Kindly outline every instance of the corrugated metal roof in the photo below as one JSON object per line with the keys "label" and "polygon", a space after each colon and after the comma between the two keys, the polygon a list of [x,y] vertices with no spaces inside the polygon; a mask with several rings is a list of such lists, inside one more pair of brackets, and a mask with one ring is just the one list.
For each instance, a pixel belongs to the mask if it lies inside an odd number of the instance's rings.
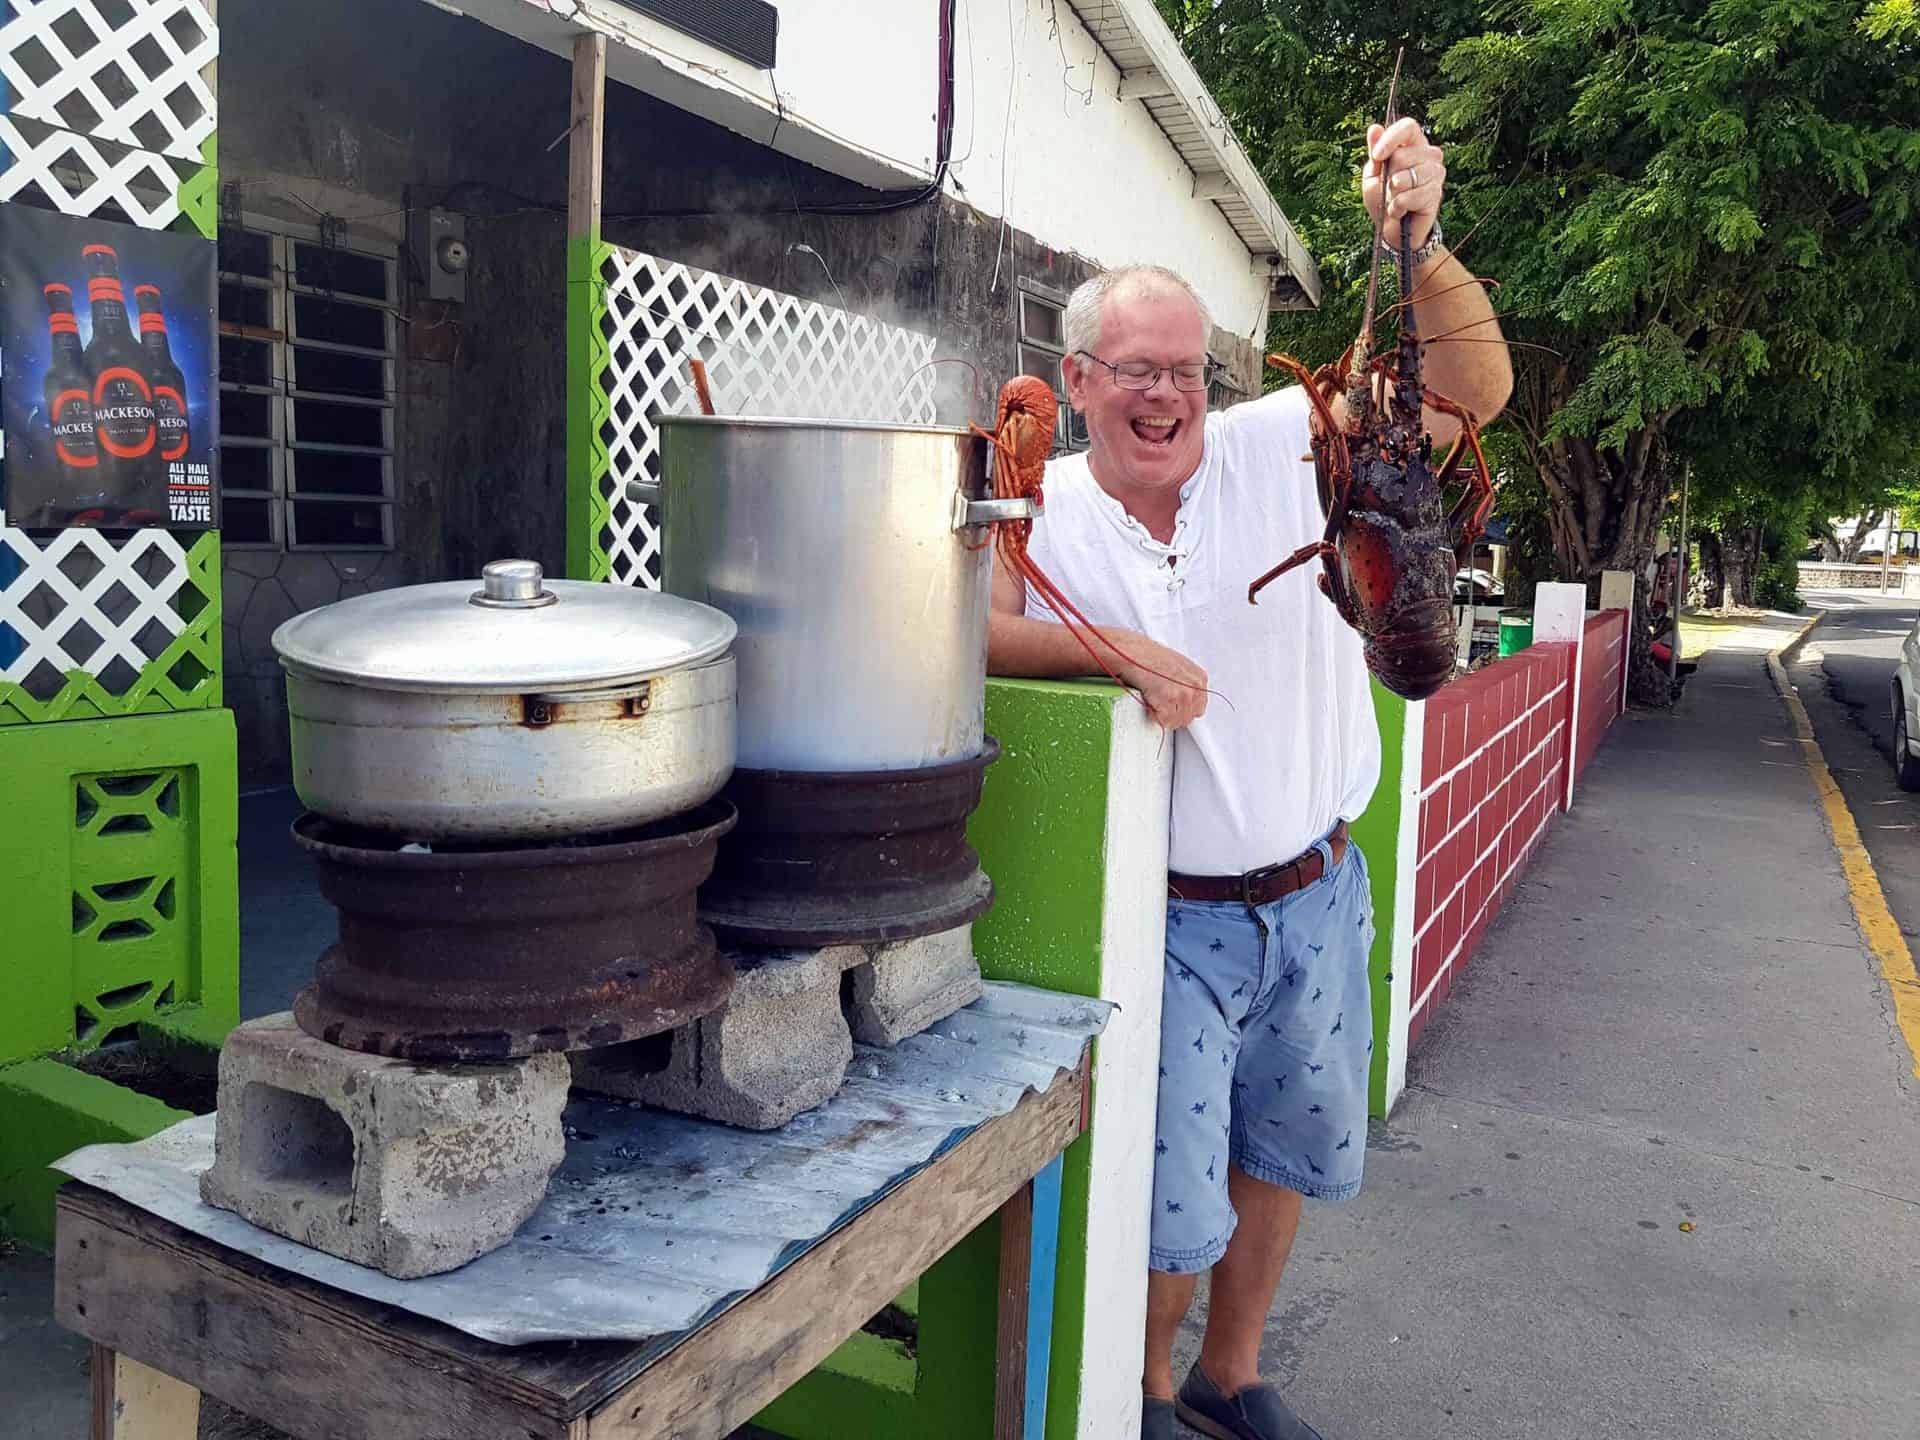
{"label": "corrugated metal roof", "polygon": [[1255,263],[1270,263],[1276,276],[1275,301],[1278,308],[1317,308],[1322,293],[1316,265],[1206,88],[1150,0],[1066,0],[1122,76],[1121,99],[1141,102],[1194,174],[1195,195],[1210,198],[1249,250]]}
{"label": "corrugated metal roof", "polygon": [[280,1268],[507,1345],[557,1339],[644,1339],[684,1332],[728,1304],[996,1116],[1078,1063],[1084,1046],[1106,1026],[1112,1003],[992,981],[979,1001],[889,1050],[857,1045],[845,1084],[836,1096],[777,1131],[758,1133],[577,1094],[567,1107],[568,1151],[539,1210],[506,1245],[453,1272],[401,1281],[273,1234],[199,1200],[198,1179],[214,1157],[216,1118],[188,1119],[141,1143],[89,1145],[57,1162],[55,1168],[200,1235]]}

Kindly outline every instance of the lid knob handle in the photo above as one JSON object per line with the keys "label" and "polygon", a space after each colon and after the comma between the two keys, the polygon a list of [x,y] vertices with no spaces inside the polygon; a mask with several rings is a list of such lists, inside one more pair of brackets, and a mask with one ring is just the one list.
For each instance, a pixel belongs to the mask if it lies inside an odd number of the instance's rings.
{"label": "lid knob handle", "polygon": [[472,604],[492,608],[535,608],[555,604],[559,597],[544,587],[544,572],[539,562],[519,559],[489,561],[483,568],[482,589],[469,596]]}

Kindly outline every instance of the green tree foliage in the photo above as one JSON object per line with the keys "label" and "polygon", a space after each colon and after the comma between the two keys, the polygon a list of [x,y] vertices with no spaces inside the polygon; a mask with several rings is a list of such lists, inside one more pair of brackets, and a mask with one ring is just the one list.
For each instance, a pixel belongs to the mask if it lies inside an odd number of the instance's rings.
{"label": "green tree foliage", "polygon": [[[1516,351],[1516,389],[1505,423],[1548,500],[1554,549],[1567,579],[1645,566],[1674,483],[1682,443],[1722,475],[1747,466],[1735,489],[1801,488],[1798,524],[1812,511],[1814,486],[1854,488],[1920,447],[1920,26],[1913,0],[1470,0],[1400,9],[1335,0],[1159,0],[1171,23],[1323,267],[1329,297],[1321,315],[1287,326],[1274,338],[1316,363],[1338,352],[1355,328],[1370,238],[1353,179],[1365,122],[1379,113],[1396,48],[1407,45],[1403,110],[1422,117],[1448,151],[1447,231],[1469,266],[1501,284],[1495,295],[1509,339],[1545,348]],[[1791,462],[1765,448],[1765,439],[1791,439]]]}

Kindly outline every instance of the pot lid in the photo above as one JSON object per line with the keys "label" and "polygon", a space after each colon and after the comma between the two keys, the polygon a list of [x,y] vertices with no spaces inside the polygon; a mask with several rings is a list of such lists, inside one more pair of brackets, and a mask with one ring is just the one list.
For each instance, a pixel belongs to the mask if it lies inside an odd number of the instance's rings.
{"label": "pot lid", "polygon": [[537,562],[505,559],[486,565],[481,583],[458,581],[397,588],[358,595],[296,616],[276,629],[271,642],[288,669],[376,689],[463,692],[512,692],[611,687],[706,663],[727,652],[738,628],[723,611],[679,597],[617,584],[545,579]]}

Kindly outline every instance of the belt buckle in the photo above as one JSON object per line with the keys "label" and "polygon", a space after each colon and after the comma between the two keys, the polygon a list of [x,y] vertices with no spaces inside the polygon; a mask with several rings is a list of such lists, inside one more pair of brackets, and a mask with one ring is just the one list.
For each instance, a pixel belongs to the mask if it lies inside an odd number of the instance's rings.
{"label": "belt buckle", "polygon": [[1249,910],[1255,909],[1256,902],[1253,897],[1255,887],[1276,876],[1296,862],[1289,861],[1272,864],[1243,873],[1241,877],[1241,898]]}

